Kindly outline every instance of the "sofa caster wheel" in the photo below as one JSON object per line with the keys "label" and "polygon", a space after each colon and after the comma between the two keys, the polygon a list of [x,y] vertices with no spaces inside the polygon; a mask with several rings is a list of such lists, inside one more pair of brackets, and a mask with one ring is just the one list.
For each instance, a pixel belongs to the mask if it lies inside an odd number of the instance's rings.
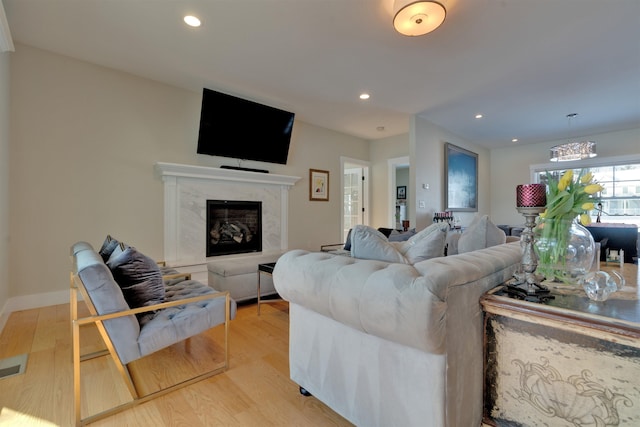
{"label": "sofa caster wheel", "polygon": [[304,388],[300,386],[299,389],[301,395],[308,397],[313,395]]}

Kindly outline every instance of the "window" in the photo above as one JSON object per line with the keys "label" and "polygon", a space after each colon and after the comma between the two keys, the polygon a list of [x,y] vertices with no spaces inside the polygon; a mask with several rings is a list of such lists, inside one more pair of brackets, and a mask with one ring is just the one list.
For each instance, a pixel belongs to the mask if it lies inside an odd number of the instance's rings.
{"label": "window", "polygon": [[[611,164],[606,164],[606,159],[601,159],[605,162],[595,165],[587,165],[573,169],[575,174],[579,173],[580,169],[586,169],[593,173],[595,180],[606,188],[600,195],[602,206],[601,222],[635,224],[640,226],[640,162],[626,163],[611,162]],[[546,183],[546,173],[556,177],[560,176],[568,169],[554,169],[548,168],[541,170],[540,165],[532,166],[534,182]],[[598,210],[592,210],[591,214],[593,223],[597,221]],[[557,168],[558,164],[553,164]]]}

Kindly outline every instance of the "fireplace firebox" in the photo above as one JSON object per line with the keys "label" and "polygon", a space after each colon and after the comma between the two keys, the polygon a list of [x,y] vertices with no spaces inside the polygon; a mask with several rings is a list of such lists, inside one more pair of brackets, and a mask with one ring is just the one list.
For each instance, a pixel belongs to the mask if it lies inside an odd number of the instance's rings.
{"label": "fireplace firebox", "polygon": [[260,252],[262,248],[262,231],[261,227],[262,217],[262,202],[253,201],[207,200],[206,206],[207,234],[206,257],[223,255],[254,252]]}

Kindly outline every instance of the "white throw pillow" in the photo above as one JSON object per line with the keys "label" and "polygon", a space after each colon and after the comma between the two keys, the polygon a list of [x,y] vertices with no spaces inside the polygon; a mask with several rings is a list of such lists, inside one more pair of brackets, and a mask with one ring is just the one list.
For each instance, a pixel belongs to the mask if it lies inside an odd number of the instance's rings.
{"label": "white throw pillow", "polygon": [[447,234],[449,227],[447,223],[436,223],[429,226],[412,237],[405,242],[398,242],[394,244],[400,253],[406,258],[408,263],[412,265],[423,260],[444,256],[444,251]]}
{"label": "white throw pillow", "polygon": [[481,217],[476,217],[470,225],[464,231],[458,241],[458,253],[464,253],[497,245],[502,244],[506,242],[506,236],[503,230],[502,230],[490,221],[488,214]]}
{"label": "white throw pillow", "polygon": [[446,248],[446,252],[447,256],[459,254],[458,247],[458,243],[461,236],[461,233],[455,232],[454,233],[450,233],[447,235],[446,244],[445,243]]}
{"label": "white throw pillow", "polygon": [[376,260],[394,263],[408,263],[404,256],[399,252],[393,244],[389,242],[385,235],[373,228],[363,225],[357,225],[353,227],[351,234],[351,255],[355,258]]}
{"label": "white throw pillow", "polygon": [[400,232],[396,230],[393,230],[390,234],[388,238],[389,242],[402,242],[407,240],[415,235],[416,235],[416,230],[415,228],[402,232]]}

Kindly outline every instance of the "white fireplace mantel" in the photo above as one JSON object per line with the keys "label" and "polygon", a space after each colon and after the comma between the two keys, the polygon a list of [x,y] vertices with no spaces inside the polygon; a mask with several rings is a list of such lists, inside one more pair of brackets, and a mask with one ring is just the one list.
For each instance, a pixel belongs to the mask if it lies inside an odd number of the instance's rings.
{"label": "white fireplace mantel", "polygon": [[164,185],[164,256],[168,264],[176,266],[206,263],[206,199],[228,200],[262,201],[263,206],[263,252],[287,250],[288,242],[288,191],[301,177],[238,170],[158,162],[155,166],[155,170],[162,178]]}
{"label": "white fireplace mantel", "polygon": [[241,182],[261,184],[292,186],[300,179],[300,177],[254,172],[239,170],[179,164],[158,162],[156,168],[163,178],[171,176],[176,177]]}

